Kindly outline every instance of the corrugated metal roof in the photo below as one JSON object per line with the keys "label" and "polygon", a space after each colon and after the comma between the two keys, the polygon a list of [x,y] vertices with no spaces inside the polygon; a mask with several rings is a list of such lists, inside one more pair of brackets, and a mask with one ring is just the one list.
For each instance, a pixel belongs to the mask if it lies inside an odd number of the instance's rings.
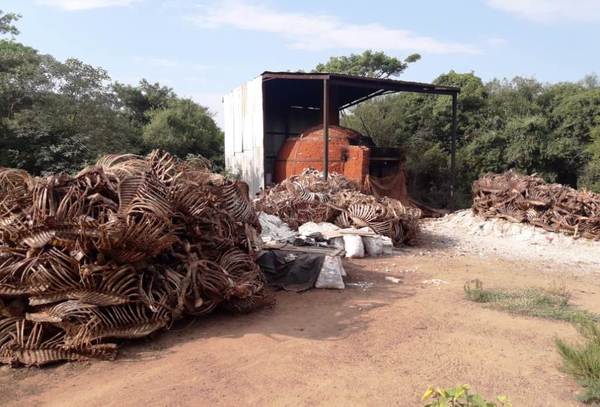
{"label": "corrugated metal roof", "polygon": [[399,80],[374,78],[348,75],[335,73],[320,73],[313,72],[309,73],[301,72],[278,72],[266,71],[262,73],[263,80],[276,79],[303,80],[330,80],[334,84],[345,86],[368,87],[372,89],[379,89],[389,91],[401,91],[449,95],[461,93],[458,87],[443,86],[432,84]]}

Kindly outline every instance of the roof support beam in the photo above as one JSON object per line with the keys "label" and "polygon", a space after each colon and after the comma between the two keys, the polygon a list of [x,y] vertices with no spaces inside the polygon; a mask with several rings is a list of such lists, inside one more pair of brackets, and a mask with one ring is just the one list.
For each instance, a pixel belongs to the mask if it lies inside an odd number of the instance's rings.
{"label": "roof support beam", "polygon": [[328,167],[329,161],[328,157],[329,149],[329,88],[329,80],[324,78],[323,83],[323,110],[322,108],[323,116],[323,136],[324,138],[323,143],[324,147],[323,164],[323,175],[325,180],[329,179],[328,178]]}
{"label": "roof support beam", "polygon": [[281,79],[304,80],[323,80],[331,78],[329,74],[309,74],[301,73],[303,74],[293,73],[262,73],[263,80]]}
{"label": "roof support beam", "polygon": [[373,89],[374,91],[379,89],[387,91],[425,93],[443,95],[452,95],[458,92],[454,89],[435,85],[404,83],[394,83],[394,81],[361,81],[342,79],[331,79],[331,84],[335,86],[345,86],[357,88],[362,88]]}
{"label": "roof support beam", "polygon": [[382,95],[389,92],[382,89],[380,89],[373,92],[369,94],[352,102],[345,104],[347,105],[340,106],[339,110],[343,110],[356,105],[372,98],[378,96]]}

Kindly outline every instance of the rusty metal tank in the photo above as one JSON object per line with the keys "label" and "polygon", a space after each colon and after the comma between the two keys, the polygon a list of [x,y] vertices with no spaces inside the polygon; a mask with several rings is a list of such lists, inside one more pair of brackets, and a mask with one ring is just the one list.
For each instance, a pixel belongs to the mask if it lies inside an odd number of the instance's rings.
{"label": "rusty metal tank", "polygon": [[[338,126],[329,126],[329,151],[328,156],[329,160],[328,171],[343,174],[348,178],[362,184],[369,172],[369,161],[370,153],[369,144],[361,134],[351,129]],[[278,154],[275,166],[275,182],[280,182],[293,175],[299,174],[306,168],[313,168],[323,171],[323,128],[320,126],[311,128],[305,131],[298,137],[293,137],[286,139]]]}

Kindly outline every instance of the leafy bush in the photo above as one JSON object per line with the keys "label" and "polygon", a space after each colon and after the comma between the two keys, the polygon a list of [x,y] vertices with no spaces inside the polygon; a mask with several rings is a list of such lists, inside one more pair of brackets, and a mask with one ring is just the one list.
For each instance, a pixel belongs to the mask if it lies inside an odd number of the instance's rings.
{"label": "leafy bush", "polygon": [[585,340],[582,344],[568,344],[562,340],[558,339],[556,341],[557,348],[563,360],[563,371],[573,376],[584,389],[583,393],[579,395],[578,399],[586,403],[600,404],[600,327],[592,321],[588,320],[579,322],[577,326],[578,330]]}
{"label": "leafy bush", "polygon": [[470,387],[467,383],[456,387],[447,389],[435,388],[431,385],[422,397],[422,401],[428,401],[425,407],[511,407],[512,405],[506,396],[501,395],[496,398],[496,402],[485,400],[480,394],[469,394]]}

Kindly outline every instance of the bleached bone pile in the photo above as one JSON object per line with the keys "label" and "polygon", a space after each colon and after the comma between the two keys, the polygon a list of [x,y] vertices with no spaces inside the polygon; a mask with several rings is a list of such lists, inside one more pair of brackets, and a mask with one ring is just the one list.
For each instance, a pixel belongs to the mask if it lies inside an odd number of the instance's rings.
{"label": "bleached bone pile", "polygon": [[131,155],[107,156],[73,177],[61,173],[38,179],[21,170],[0,168],[0,363],[39,365],[57,361],[115,357],[117,346],[114,340],[146,336],[158,330],[169,328],[172,322],[187,315],[203,315],[221,306],[240,311],[250,310],[266,301],[263,276],[254,260],[256,231],[258,220],[243,184],[229,181],[214,173],[202,162],[179,161],[170,155],[155,151],[145,158]]}
{"label": "bleached bone pile", "polygon": [[328,181],[324,180],[321,172],[313,169],[305,169],[301,175],[293,176],[265,191],[255,202],[256,209],[277,216],[294,228],[307,222],[331,222],[341,227],[370,227],[377,233],[391,238],[395,243],[411,243],[416,236],[418,229],[417,221],[421,214],[419,209],[405,206],[399,201],[389,198],[379,198],[361,193],[358,185],[339,174],[335,173],[329,174]]}
{"label": "bleached bone pile", "polygon": [[473,183],[473,209],[475,213],[487,218],[496,217],[519,223],[523,222],[532,224],[553,232],[561,232],[578,237],[583,237],[591,239],[600,239],[600,195],[587,191],[581,191],[559,184],[547,184],[540,177],[521,175],[511,170],[502,174],[488,174]]}

